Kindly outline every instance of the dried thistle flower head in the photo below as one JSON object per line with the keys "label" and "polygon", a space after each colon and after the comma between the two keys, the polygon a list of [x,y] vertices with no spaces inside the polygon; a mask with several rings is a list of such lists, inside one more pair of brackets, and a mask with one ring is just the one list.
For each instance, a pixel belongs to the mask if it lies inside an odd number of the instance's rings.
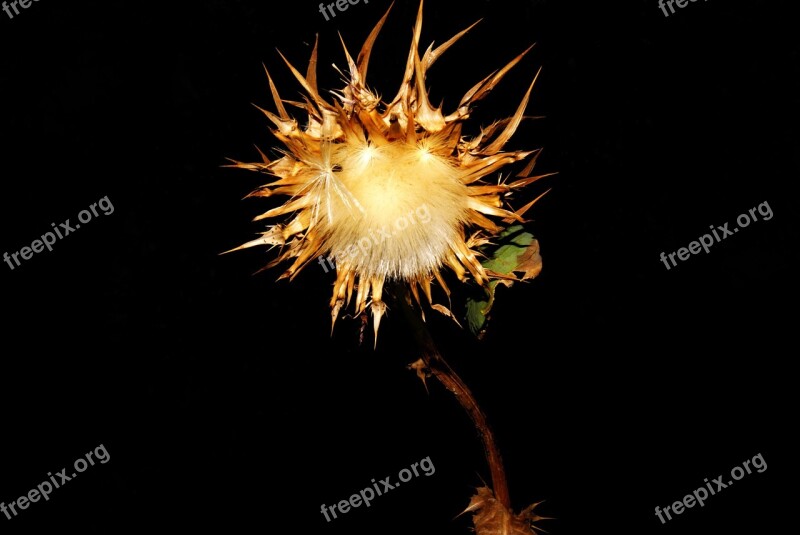
{"label": "dried thistle flower head", "polygon": [[[267,75],[277,114],[262,110],[276,128],[272,132],[285,146],[279,159],[271,161],[261,152],[261,163],[234,162],[234,167],[269,173],[278,179],[255,190],[249,196],[287,195],[289,201],[254,218],[260,220],[293,214],[289,220],[271,226],[257,238],[233,250],[261,245],[282,246],[282,253],[266,267],[291,259],[295,260],[279,278],[292,278],[309,262],[323,255],[336,263],[336,279],[330,304],[334,324],[342,307],[350,303],[355,292],[355,314],[372,313],[376,339],[381,318],[386,310],[382,292],[386,281],[405,282],[419,305],[419,289],[432,305],[431,284],[435,278],[446,294],[450,293],[441,272],[446,266],[463,282],[471,279],[478,285],[487,286],[492,275],[480,263],[475,249],[503,231],[502,225],[520,221],[535,200],[515,211],[506,207],[504,197],[544,176],[529,176],[539,151],[502,151],[521,122],[536,76],[512,117],[494,122],[473,138],[462,137],[462,127],[476,102],[485,97],[530,48],[473,86],[448,116],[430,104],[425,82],[427,72],[443,53],[476,24],[467,28],[434,49],[432,44],[420,58],[419,49],[423,7],[421,1],[403,79],[397,95],[386,103],[365,84],[372,47],[390,11],[383,16],[367,38],[355,62],[343,45],[349,71],[344,89],[330,102],[321,97],[316,81],[317,47],[316,41],[305,77],[283,58],[305,91],[304,103],[283,101],[267,71]],[[530,162],[512,183],[502,179],[493,184],[481,180],[507,165],[531,157]],[[303,128],[287,113],[286,103],[301,107],[309,116]]]}

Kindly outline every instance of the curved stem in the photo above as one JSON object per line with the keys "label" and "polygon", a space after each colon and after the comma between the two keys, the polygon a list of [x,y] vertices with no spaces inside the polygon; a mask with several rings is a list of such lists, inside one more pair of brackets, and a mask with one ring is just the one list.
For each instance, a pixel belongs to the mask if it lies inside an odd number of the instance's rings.
{"label": "curved stem", "polygon": [[460,377],[445,360],[437,349],[429,331],[417,313],[411,308],[409,292],[405,291],[398,294],[398,300],[403,311],[422,350],[422,360],[425,366],[435,378],[439,380],[445,388],[453,393],[460,404],[468,414],[476,427],[483,443],[485,453],[491,475],[493,491],[496,499],[510,511],[511,506],[509,493],[503,463],[491,429],[483,412],[473,394]]}

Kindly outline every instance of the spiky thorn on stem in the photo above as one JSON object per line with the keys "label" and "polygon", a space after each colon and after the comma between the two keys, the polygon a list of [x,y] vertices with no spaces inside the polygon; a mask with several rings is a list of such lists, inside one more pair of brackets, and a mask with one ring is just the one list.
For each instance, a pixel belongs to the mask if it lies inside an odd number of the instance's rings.
{"label": "spiky thorn on stem", "polygon": [[[510,510],[511,503],[502,459],[491,429],[483,412],[473,394],[460,377],[450,366],[437,349],[430,333],[418,314],[413,311],[411,303],[411,295],[407,289],[395,284],[398,303],[410,325],[415,338],[420,345],[423,363],[431,375],[437,379],[444,387],[455,395],[456,399],[472,420],[482,440],[487,461],[490,471],[494,496],[506,509]],[[416,370],[419,376],[421,367],[417,362],[409,366]]]}

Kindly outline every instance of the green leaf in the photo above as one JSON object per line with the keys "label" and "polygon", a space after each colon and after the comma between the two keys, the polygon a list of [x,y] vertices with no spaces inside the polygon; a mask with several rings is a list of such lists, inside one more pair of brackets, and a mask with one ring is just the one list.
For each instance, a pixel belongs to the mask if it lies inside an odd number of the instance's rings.
{"label": "green leaf", "polygon": [[[539,251],[538,241],[520,225],[513,225],[502,232],[497,238],[495,248],[484,246],[480,251],[486,256],[486,260],[481,263],[493,279],[489,282],[487,290],[480,296],[466,298],[466,318],[469,328],[478,338],[482,338],[485,333],[487,317],[494,303],[495,291],[498,284],[511,286],[515,280],[524,280],[536,277],[542,269],[542,261]],[[522,273],[521,277],[515,274]]]}

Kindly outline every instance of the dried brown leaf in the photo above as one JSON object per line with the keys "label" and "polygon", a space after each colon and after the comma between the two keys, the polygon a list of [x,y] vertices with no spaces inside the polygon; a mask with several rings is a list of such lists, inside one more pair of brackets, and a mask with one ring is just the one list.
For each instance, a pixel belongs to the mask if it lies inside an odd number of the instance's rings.
{"label": "dried brown leaf", "polygon": [[473,522],[476,535],[530,535],[542,530],[533,524],[538,521],[549,517],[541,517],[533,512],[538,503],[534,504],[522,510],[519,514],[515,514],[496,499],[491,489],[485,486],[477,489],[477,493],[472,498],[468,506],[464,512],[473,512]]}

